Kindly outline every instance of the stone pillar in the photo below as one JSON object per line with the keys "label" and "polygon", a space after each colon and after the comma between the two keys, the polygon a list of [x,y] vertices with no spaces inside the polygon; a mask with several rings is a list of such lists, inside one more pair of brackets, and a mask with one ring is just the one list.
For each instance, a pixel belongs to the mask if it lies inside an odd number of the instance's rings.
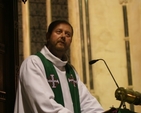
{"label": "stone pillar", "polygon": [[[140,45],[141,39],[141,17],[140,19],[141,15],[141,1],[139,0],[132,0],[132,1],[128,3],[128,11],[129,25],[130,39],[129,37],[130,41],[131,54],[132,66],[132,73],[133,83],[133,87],[132,87],[134,91],[136,91],[141,92],[141,81],[140,83],[141,79],[141,73],[140,69],[141,65],[141,43]],[[139,106],[134,106],[136,112],[140,112],[141,111],[141,107]]]}
{"label": "stone pillar", "polygon": [[81,78],[82,79],[83,79],[82,74],[83,74],[82,71],[82,61],[81,46],[81,41],[80,32],[81,28],[80,30],[79,14],[79,5],[78,0],[68,0],[68,7],[69,17],[69,21],[73,27],[74,31],[73,40],[71,45],[70,54],[70,59],[72,64],[73,64]]}

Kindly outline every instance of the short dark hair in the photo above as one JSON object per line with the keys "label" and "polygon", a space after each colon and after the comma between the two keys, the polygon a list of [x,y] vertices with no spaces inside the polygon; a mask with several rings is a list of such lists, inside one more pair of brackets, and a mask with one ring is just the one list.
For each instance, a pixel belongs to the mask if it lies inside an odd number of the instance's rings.
{"label": "short dark hair", "polygon": [[56,26],[62,23],[66,24],[70,26],[72,30],[72,37],[73,35],[73,27],[72,26],[68,21],[64,20],[56,20],[54,21],[49,25],[48,30],[46,35],[50,36],[53,30],[54,30]]}

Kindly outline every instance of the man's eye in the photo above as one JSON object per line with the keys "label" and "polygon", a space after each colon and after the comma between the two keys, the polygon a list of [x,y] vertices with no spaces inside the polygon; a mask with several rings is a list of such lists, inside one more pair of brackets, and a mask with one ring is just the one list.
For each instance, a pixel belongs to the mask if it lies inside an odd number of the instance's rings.
{"label": "man's eye", "polygon": [[66,33],[66,36],[69,37],[71,36],[70,33]]}
{"label": "man's eye", "polygon": [[59,30],[55,32],[59,33],[57,34],[60,34],[62,32]]}
{"label": "man's eye", "polygon": [[67,32],[65,33],[67,37],[71,37],[71,33],[69,32]]}

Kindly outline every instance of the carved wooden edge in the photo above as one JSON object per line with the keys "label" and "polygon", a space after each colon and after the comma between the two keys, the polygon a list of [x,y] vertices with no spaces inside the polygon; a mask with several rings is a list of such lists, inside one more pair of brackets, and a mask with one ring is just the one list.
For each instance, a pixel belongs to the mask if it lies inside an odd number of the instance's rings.
{"label": "carved wooden edge", "polygon": [[6,99],[6,92],[2,91],[0,91],[0,101],[5,101]]}
{"label": "carved wooden edge", "polygon": [[15,68],[15,73],[16,71],[15,76],[15,89],[17,89],[18,85],[19,73],[19,65],[16,65]]}
{"label": "carved wooden edge", "polygon": [[1,43],[0,44],[0,53],[4,53],[5,51],[5,45]]}
{"label": "carved wooden edge", "polygon": [[4,6],[1,2],[0,4],[0,8],[4,8]]}

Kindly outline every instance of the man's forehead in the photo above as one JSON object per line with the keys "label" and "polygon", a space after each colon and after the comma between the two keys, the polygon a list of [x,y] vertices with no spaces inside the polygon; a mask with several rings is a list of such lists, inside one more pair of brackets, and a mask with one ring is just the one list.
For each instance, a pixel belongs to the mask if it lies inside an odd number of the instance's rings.
{"label": "man's forehead", "polygon": [[72,27],[68,24],[64,23],[61,23],[59,24],[54,28],[62,26],[69,26],[70,28]]}
{"label": "man's forehead", "polygon": [[72,29],[70,25],[63,23],[61,23],[57,25],[54,29],[54,30],[57,29],[63,29],[68,30],[72,32]]}

